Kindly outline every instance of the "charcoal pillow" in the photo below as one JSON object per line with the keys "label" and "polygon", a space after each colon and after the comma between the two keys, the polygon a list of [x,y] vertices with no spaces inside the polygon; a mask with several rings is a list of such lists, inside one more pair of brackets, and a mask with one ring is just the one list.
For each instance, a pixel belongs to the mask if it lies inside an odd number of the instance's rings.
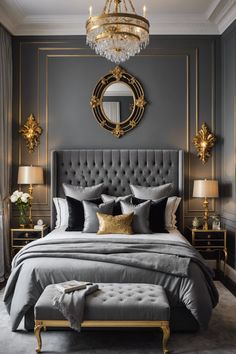
{"label": "charcoal pillow", "polygon": [[[168,198],[164,197],[165,198],[160,198],[159,200],[151,201],[149,219],[150,226],[150,230],[154,233],[168,233],[165,228],[165,211]],[[136,205],[140,205],[140,204],[145,202],[147,200],[136,198],[137,197],[132,197],[132,204]]]}
{"label": "charcoal pillow", "polygon": [[136,198],[144,199],[149,200],[155,200],[164,197],[169,197],[172,192],[173,188],[173,184],[172,183],[168,183],[163,185],[151,187],[147,187],[135,185],[130,184],[130,187],[133,194]]}
{"label": "charcoal pillow", "polygon": [[[68,226],[66,230],[67,231],[82,231],[84,227],[84,208],[82,203],[83,202],[76,199],[70,197],[66,197],[67,202],[68,206],[69,217],[68,220]],[[96,205],[98,205],[102,203],[102,199],[98,198],[99,199],[93,199],[89,201],[93,203]]]}
{"label": "charcoal pillow", "polygon": [[132,228],[134,233],[148,234],[152,233],[149,227],[149,217],[151,201],[146,201],[143,203],[136,205],[122,201],[120,202],[122,211],[123,214],[128,214],[133,212],[134,214],[132,225]]}
{"label": "charcoal pillow", "polygon": [[101,197],[101,194],[103,190],[103,183],[97,185],[86,187],[76,186],[64,183],[62,183],[65,195],[67,196],[81,201],[84,200],[96,199]]}
{"label": "charcoal pillow", "polygon": [[131,201],[132,195],[120,196],[118,197],[105,194],[102,194],[101,197],[103,201],[103,202],[107,202],[114,201],[113,214],[114,216],[122,214],[120,203],[120,201],[124,201],[129,202]]}
{"label": "charcoal pillow", "polygon": [[97,213],[102,213],[112,215],[114,202],[112,201],[110,202],[97,205],[89,201],[83,201],[84,213],[84,220],[85,218],[83,232],[94,233],[98,232],[99,227],[99,223],[97,215]]}

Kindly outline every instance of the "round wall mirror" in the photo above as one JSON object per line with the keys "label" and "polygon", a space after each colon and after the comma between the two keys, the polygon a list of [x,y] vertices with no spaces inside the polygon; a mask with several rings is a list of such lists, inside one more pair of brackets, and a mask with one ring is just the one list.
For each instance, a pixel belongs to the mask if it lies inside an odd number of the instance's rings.
{"label": "round wall mirror", "polygon": [[97,84],[95,88],[90,102],[94,115],[100,126],[111,132],[115,136],[119,138],[137,125],[141,119],[143,115],[146,103],[144,96],[144,92],[142,87],[138,80],[120,67],[117,67],[101,79]]}

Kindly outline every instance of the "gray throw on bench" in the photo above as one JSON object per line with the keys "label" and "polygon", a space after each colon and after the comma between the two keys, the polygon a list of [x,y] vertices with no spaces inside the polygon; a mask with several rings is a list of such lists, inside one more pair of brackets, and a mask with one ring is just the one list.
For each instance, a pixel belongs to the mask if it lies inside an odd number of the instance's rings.
{"label": "gray throw on bench", "polygon": [[66,293],[59,291],[55,286],[55,295],[52,302],[52,305],[59,310],[70,323],[70,327],[80,332],[80,327],[82,320],[83,322],[85,308],[86,296],[95,292],[99,289],[97,284],[93,284],[91,285],[87,285],[86,289],[82,289],[72,292]]}

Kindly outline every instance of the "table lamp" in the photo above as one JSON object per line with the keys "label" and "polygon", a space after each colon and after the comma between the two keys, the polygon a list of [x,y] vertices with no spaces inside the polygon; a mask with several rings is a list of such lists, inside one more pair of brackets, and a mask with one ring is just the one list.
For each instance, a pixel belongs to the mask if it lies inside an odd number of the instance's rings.
{"label": "table lamp", "polygon": [[206,180],[194,180],[193,193],[193,197],[200,198],[204,198],[203,206],[204,210],[204,214],[203,218],[204,222],[203,226],[203,230],[208,230],[208,220],[209,216],[208,203],[209,205],[207,197],[208,198],[216,198],[219,196],[218,185],[218,181],[216,180],[210,180],[204,179]]}
{"label": "table lamp", "polygon": [[45,183],[43,181],[43,168],[39,166],[20,166],[18,172],[18,184],[28,184],[29,186],[30,201],[29,202],[29,222],[31,227],[33,226],[32,213],[33,185],[41,184]]}

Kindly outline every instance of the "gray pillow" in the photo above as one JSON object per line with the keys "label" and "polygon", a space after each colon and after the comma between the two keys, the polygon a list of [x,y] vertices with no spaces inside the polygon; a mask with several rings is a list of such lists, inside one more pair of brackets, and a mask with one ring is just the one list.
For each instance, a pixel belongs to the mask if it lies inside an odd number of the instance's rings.
{"label": "gray pillow", "polygon": [[108,202],[112,201],[117,202],[123,201],[130,202],[131,200],[132,195],[120,196],[118,197],[105,194],[102,194],[101,197],[103,201],[104,202]]}
{"label": "gray pillow", "polygon": [[85,200],[101,198],[100,197],[103,190],[103,183],[97,185],[86,187],[76,186],[64,183],[62,184],[63,186],[64,192],[66,196],[76,199],[80,201]]}
{"label": "gray pillow", "polygon": [[151,187],[147,187],[135,185],[130,184],[130,187],[133,194],[136,198],[144,199],[148,199],[152,200],[159,199],[163,197],[167,197],[170,196],[173,189],[173,185],[172,183],[168,183],[163,185]]}
{"label": "gray pillow", "polygon": [[86,201],[83,201],[84,213],[84,220],[85,218],[83,232],[88,232],[95,233],[98,231],[99,227],[99,222],[96,214],[97,212],[112,215],[114,202],[112,201],[110,202],[97,205],[94,203]]}
{"label": "gray pillow", "polygon": [[134,233],[148,234],[152,233],[149,227],[149,217],[151,201],[148,200],[143,203],[136,205],[131,204],[123,201],[120,202],[123,215],[124,214],[128,214],[133,212],[134,214],[133,220],[132,227]]}

